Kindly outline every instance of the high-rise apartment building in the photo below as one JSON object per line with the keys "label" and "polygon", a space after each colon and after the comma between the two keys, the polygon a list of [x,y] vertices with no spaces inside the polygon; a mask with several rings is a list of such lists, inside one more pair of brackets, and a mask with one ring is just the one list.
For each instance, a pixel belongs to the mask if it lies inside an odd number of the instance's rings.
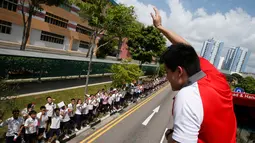
{"label": "high-rise apartment building", "polygon": [[247,48],[237,47],[229,49],[225,59],[223,69],[228,70],[232,72],[245,72],[246,67],[251,53]]}
{"label": "high-rise apartment building", "polygon": [[220,60],[220,57],[224,44],[223,42],[220,42],[213,39],[208,39],[210,40],[205,41],[202,48],[200,55],[209,61],[217,68],[219,64]]}
{"label": "high-rise apartment building", "polygon": [[225,57],[220,57],[219,63],[217,68],[220,70],[222,69]]}

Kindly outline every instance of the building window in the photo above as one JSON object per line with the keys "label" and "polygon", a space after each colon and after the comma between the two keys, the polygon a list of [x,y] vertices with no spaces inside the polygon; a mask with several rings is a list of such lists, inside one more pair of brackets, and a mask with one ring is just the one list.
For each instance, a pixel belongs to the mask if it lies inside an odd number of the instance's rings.
{"label": "building window", "polygon": [[0,7],[3,8],[7,9],[11,11],[16,11],[17,7],[17,0],[1,0],[0,3]]}
{"label": "building window", "polygon": [[80,46],[80,48],[89,49],[90,45],[90,43],[89,42],[81,41],[80,42],[79,48]]}
{"label": "building window", "polygon": [[71,11],[71,6],[69,4],[63,3],[64,4],[60,4],[59,7],[64,9],[65,10],[69,12]]}
{"label": "building window", "polygon": [[56,25],[62,27],[67,28],[68,22],[69,21],[65,19],[50,13],[46,12],[45,21],[45,22]]}
{"label": "building window", "polygon": [[76,28],[76,32],[77,32],[91,36],[90,35],[92,34],[92,30],[90,30],[90,29],[78,24]]}
{"label": "building window", "polygon": [[41,36],[40,40],[50,42],[59,44],[63,44],[64,42],[64,36],[48,32],[44,31],[41,32]]}
{"label": "building window", "polygon": [[6,21],[0,20],[0,33],[9,34],[11,34],[11,31],[12,23]]}

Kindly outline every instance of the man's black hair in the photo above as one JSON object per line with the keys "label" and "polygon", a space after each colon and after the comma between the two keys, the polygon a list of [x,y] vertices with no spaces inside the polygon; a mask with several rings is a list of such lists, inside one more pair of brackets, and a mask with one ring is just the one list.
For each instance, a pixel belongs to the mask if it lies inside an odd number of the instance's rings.
{"label": "man's black hair", "polygon": [[55,107],[54,112],[59,111],[60,111],[60,108],[56,108]]}
{"label": "man's black hair", "polygon": [[195,50],[192,46],[179,43],[181,44],[172,45],[164,52],[160,59],[160,62],[165,64],[167,68],[169,68],[173,73],[177,68],[179,66],[185,69],[189,77],[200,71],[200,63],[199,58]]}
{"label": "man's black hair", "polygon": [[47,99],[46,100],[48,100],[48,98],[52,98],[49,96],[45,98]]}
{"label": "man's black hair", "polygon": [[76,99],[72,98],[71,101],[75,100]]}
{"label": "man's black hair", "polygon": [[40,110],[45,109],[47,108],[45,106],[41,106],[40,109]]}
{"label": "man's black hair", "polygon": [[27,109],[32,108],[33,105],[34,104],[30,103],[27,105]]}
{"label": "man's black hair", "polygon": [[15,109],[12,111],[12,115],[13,114],[17,112],[19,113],[20,112],[19,109]]}
{"label": "man's black hair", "polygon": [[29,115],[36,114],[38,113],[34,110],[33,110],[29,112]]}

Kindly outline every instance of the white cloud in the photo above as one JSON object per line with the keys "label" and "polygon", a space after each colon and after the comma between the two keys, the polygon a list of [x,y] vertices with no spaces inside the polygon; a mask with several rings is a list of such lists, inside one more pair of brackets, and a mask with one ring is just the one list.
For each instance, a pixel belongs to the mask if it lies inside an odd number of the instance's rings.
{"label": "white cloud", "polygon": [[[166,27],[173,30],[185,38],[194,46],[199,53],[202,47],[202,42],[208,39],[213,38],[223,41],[225,44],[225,48],[234,46],[240,46],[248,48],[253,52],[249,60],[248,67],[249,72],[255,71],[255,33],[255,18],[246,13],[245,11],[240,8],[233,9],[225,13],[221,13],[217,12],[213,14],[208,14],[204,8],[199,8],[194,13],[184,8],[180,0],[167,0],[171,13],[167,13],[161,9],[160,11],[162,18],[162,24]],[[129,6],[131,5],[135,6],[136,13],[139,21],[147,25],[151,25],[152,21],[150,16],[150,12],[153,12],[152,5],[147,5],[143,3],[138,0],[118,0],[118,2],[125,4]],[[223,50],[227,52],[227,49]]]}

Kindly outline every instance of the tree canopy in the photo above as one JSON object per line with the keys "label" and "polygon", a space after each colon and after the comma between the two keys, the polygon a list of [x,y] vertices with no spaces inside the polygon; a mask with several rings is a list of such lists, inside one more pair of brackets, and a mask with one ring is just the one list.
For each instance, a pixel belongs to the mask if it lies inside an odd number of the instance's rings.
{"label": "tree canopy", "polygon": [[141,69],[140,69],[138,65],[132,64],[130,64],[126,62],[122,62],[121,64],[113,64],[111,67],[111,68],[110,72],[114,74],[111,77],[113,81],[113,83],[112,81],[113,86],[120,87],[124,84],[127,83],[131,83],[138,80],[141,75],[142,77],[143,73]]}
{"label": "tree canopy", "polygon": [[242,76],[236,73],[235,73],[231,75],[235,81],[236,79],[238,83],[241,83],[244,79]]}
{"label": "tree canopy", "polygon": [[120,4],[120,5],[115,6],[108,9],[107,11],[105,25],[105,29],[107,30],[107,34],[111,35],[117,38],[118,38],[119,42],[118,43],[118,50],[120,50],[122,43],[123,38],[127,38],[131,36],[137,28],[133,25],[135,25],[136,19],[134,8],[133,6],[127,7],[124,5]]}
{"label": "tree canopy", "polygon": [[243,82],[239,82],[236,86],[236,87],[240,87],[243,88],[246,93],[255,94],[255,79],[253,77],[249,76],[247,77],[246,77],[241,81]]}
{"label": "tree canopy", "polygon": [[165,51],[166,47],[166,40],[163,36],[157,29],[152,26],[143,27],[145,26],[143,26],[138,33],[134,36],[130,38],[129,37],[128,43],[129,49],[131,53],[133,59],[138,60],[143,64],[143,63],[152,61],[153,57],[158,57]]}
{"label": "tree canopy", "polygon": [[[238,87],[243,88],[245,92],[251,94],[255,94],[255,80],[254,78],[250,76],[243,78],[241,75],[237,74],[231,74],[233,75],[228,75],[227,78],[228,81],[230,82],[234,88]],[[233,83],[233,81],[238,81],[234,84],[231,83]]]}
{"label": "tree canopy", "polygon": [[109,41],[109,38],[110,37],[105,37],[101,38],[97,44],[98,48],[101,44],[102,45],[108,41],[110,42],[109,43],[99,48],[96,52],[96,57],[98,58],[102,58],[104,59],[107,55],[112,56],[116,56],[118,51],[118,42],[117,40],[113,40]]}

